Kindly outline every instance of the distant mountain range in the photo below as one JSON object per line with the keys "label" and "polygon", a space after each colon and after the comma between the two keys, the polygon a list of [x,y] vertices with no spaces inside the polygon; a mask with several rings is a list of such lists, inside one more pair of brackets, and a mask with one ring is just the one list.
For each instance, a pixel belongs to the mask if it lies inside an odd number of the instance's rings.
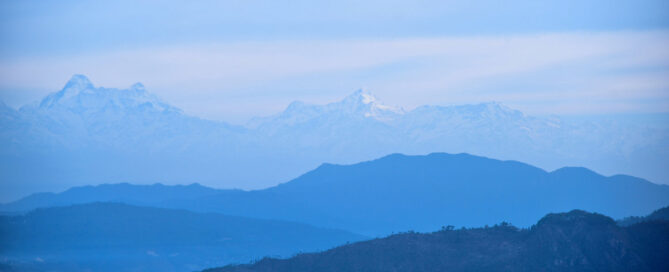
{"label": "distant mountain range", "polygon": [[664,122],[575,122],[552,118],[540,118],[529,116],[498,103],[454,106],[422,106],[409,111],[386,105],[367,91],[357,91],[340,101],[324,105],[311,105],[300,102],[291,103],[285,111],[269,117],[255,118],[243,127],[189,116],[150,93],[140,83],[123,90],[96,87],[84,76],[76,75],[60,90],[35,103],[24,106],[17,110],[0,103],[0,199],[6,202],[37,191],[54,191],[80,185],[123,182],[144,183],[198,183],[229,188],[265,188],[291,179],[325,162],[347,164],[372,159],[393,153],[424,154],[434,152],[467,153],[528,162],[546,169],[554,169],[567,165],[582,165],[608,175],[623,173],[644,177],[659,183],[669,183],[669,174],[666,170],[665,159],[669,151],[669,126]]}
{"label": "distant mountain range", "polygon": [[313,227],[302,224],[278,221],[262,220],[208,213],[204,214],[186,211],[133,206],[115,203],[91,203],[72,206],[38,209],[24,215],[12,216],[0,216],[0,271],[193,271],[233,263],[247,262],[267,256],[289,257],[297,253],[323,250],[349,242],[362,240],[366,237],[343,231]]}
{"label": "distant mountain range", "polygon": [[199,185],[200,184],[166,186],[161,184],[145,185],[136,185],[125,183],[119,184],[105,184],[94,186],[85,186],[72,188],[60,193],[36,193],[17,201],[5,204],[0,204],[0,212],[10,213],[24,213],[39,208],[59,207],[80,204],[99,202],[107,202],[124,203],[136,205],[157,207],[164,206],[169,202],[186,201],[196,201],[201,198],[220,194],[230,190],[219,190]]}
{"label": "distant mountain range", "polygon": [[405,271],[409,272],[430,271],[668,271],[669,264],[669,221],[647,221],[620,228],[611,218],[602,215],[576,210],[567,213],[549,214],[529,229],[519,229],[507,224],[498,225],[491,227],[455,230],[447,228],[441,231],[425,234],[412,232],[393,235],[386,238],[360,242],[335,248],[324,252],[303,254],[287,259],[267,258],[250,265],[236,265],[206,270],[206,272],[277,272],[288,271],[292,272],[365,271]]}
{"label": "distant mountain range", "polygon": [[610,215],[617,218],[649,213],[658,208],[669,205],[669,186],[654,184],[642,179],[621,175],[605,177],[584,168],[563,168],[550,172],[516,161],[502,161],[464,154],[436,153],[424,156],[390,155],[376,160],[350,165],[325,164],[291,181],[267,189],[251,191],[231,190],[216,190],[197,185],[171,187],[162,185],[140,186],[125,184],[93,186],[74,188],[59,194],[37,194],[18,201],[0,206],[0,212],[22,212],[41,207],[76,204],[97,201],[116,201],[132,204],[206,212],[216,212],[229,215],[300,222],[323,227],[342,229],[370,236],[383,236],[394,232],[410,230],[429,231],[448,225],[472,227],[504,221],[511,222],[523,227],[531,225],[547,213],[570,210],[578,208]]}

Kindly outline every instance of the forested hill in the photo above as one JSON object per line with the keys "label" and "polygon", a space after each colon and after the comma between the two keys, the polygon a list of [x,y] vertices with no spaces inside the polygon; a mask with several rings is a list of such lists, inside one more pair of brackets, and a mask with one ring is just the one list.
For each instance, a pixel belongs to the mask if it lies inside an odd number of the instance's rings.
{"label": "forested hill", "polygon": [[327,271],[668,271],[669,264],[669,221],[651,220],[621,228],[608,216],[576,210],[567,213],[549,214],[529,229],[519,229],[507,224],[481,228],[454,230],[448,227],[433,233],[401,233],[384,238],[350,244],[319,253],[303,254],[285,260],[266,258],[254,264],[222,267],[205,271],[212,272],[308,271],[312,272]]}

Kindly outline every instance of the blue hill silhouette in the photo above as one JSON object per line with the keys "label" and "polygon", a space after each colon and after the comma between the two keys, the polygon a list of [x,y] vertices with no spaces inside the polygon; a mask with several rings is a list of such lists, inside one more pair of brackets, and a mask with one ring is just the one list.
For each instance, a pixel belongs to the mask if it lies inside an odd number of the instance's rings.
{"label": "blue hill silhouette", "polygon": [[[517,161],[502,161],[465,154],[436,153],[423,156],[390,155],[376,160],[350,165],[325,164],[291,181],[268,189],[251,191],[229,190],[206,190],[205,194],[179,198],[167,197],[154,201],[151,206],[213,212],[240,216],[301,222],[317,226],[342,229],[371,236],[379,236],[406,230],[427,231],[437,229],[444,225],[467,226],[479,226],[504,221],[513,222],[519,226],[529,226],[547,213],[576,209],[581,209],[606,214],[616,218],[645,214],[669,204],[669,186],[654,184],[642,179],[621,175],[605,177],[584,168],[570,167],[550,172]],[[39,207],[40,197],[36,196],[3,206],[5,212]],[[101,191],[130,185],[86,187],[81,193],[92,199]],[[74,200],[72,191],[50,196],[50,205]],[[146,204],[143,197],[125,200],[127,204]],[[148,195],[145,199],[156,198]]]}
{"label": "blue hill silhouette", "polygon": [[266,256],[279,256],[288,257],[296,253],[322,250],[346,243],[361,240],[365,237],[344,231],[318,228],[302,224],[279,221],[253,219],[209,213],[196,213],[188,211],[134,206],[116,203],[92,203],[72,206],[38,209],[21,216],[0,216],[0,235],[2,242],[0,253],[3,258],[0,262],[22,271],[146,271],[191,271],[217,265],[246,262]]}
{"label": "blue hill silhouette", "polygon": [[118,184],[105,184],[94,186],[90,186],[74,187],[60,193],[36,193],[17,201],[5,204],[0,204],[0,210],[7,212],[23,212],[42,207],[68,206],[74,204],[79,204],[95,202],[111,202],[126,203],[147,206],[161,206],[166,202],[180,200],[194,200],[203,197],[220,193],[222,191],[197,184],[168,186],[160,184],[146,185],[135,185],[127,183],[120,183]]}

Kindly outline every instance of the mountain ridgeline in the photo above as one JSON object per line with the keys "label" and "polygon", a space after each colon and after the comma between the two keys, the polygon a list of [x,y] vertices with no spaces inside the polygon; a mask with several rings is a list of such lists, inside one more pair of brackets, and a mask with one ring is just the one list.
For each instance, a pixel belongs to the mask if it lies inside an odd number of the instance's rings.
{"label": "mountain ridgeline", "polygon": [[246,262],[266,256],[288,257],[297,253],[323,250],[349,242],[363,240],[363,236],[340,230],[319,228],[297,223],[254,219],[210,213],[196,213],[188,211],[134,206],[115,203],[89,203],[79,205],[38,209],[24,215],[10,216],[0,216],[0,263],[9,267],[3,271],[191,271],[233,263]]}
{"label": "mountain ridgeline", "polygon": [[196,203],[170,203],[182,208],[220,212],[230,214],[304,222],[319,226],[328,226],[345,229],[367,235],[385,235],[392,232],[409,230],[428,231],[438,228],[446,222],[460,226],[478,226],[503,221],[514,222],[520,226],[528,226],[547,213],[580,208],[603,213],[619,218],[632,215],[646,214],[659,207],[669,205],[669,186],[655,184],[629,176],[604,177],[584,168],[563,168],[553,172],[547,172],[529,165],[513,161],[501,161],[464,154],[437,153],[423,156],[390,155],[377,160],[347,166],[326,164],[294,180],[268,189],[248,192],[235,192],[203,198]]}
{"label": "mountain ridgeline", "polygon": [[669,221],[669,207],[666,207],[655,211],[649,215],[645,216],[632,216],[628,217],[618,220],[618,224],[622,226],[629,226],[638,223],[649,221]]}
{"label": "mountain ridgeline", "polygon": [[582,165],[608,175],[622,173],[643,177],[659,183],[669,182],[669,174],[664,168],[666,154],[669,150],[669,127],[666,122],[577,121],[529,116],[495,102],[472,105],[446,106],[421,106],[409,111],[384,104],[369,92],[357,91],[339,101],[323,105],[312,105],[301,102],[293,102],[282,112],[268,117],[256,118],[241,126],[190,116],[147,91],[143,85],[136,84],[127,89],[113,89],[94,86],[86,77],[77,74],[60,90],[35,103],[26,105],[17,110],[0,103],[0,180],[13,182],[0,183],[0,201],[6,202],[37,191],[57,191],[76,186],[124,181],[136,183],[158,182],[171,183],[197,182],[202,184],[249,189],[269,187],[297,176],[325,162],[348,164],[377,158],[391,153],[424,154],[433,152],[468,153],[527,162],[546,169],[554,169],[566,165]]}
{"label": "mountain ridgeline", "polygon": [[166,186],[161,184],[145,185],[136,185],[125,183],[118,184],[105,184],[94,186],[85,186],[72,188],[60,193],[36,193],[17,201],[5,204],[0,204],[0,211],[8,213],[20,213],[30,211],[38,208],[42,208],[64,206],[97,202],[109,202],[122,203],[145,206],[151,206],[158,207],[166,205],[165,203],[170,202],[189,200],[197,201],[197,199],[219,194],[226,190],[219,190],[202,186],[198,184]]}
{"label": "mountain ridgeline", "polygon": [[369,236],[382,236],[406,230],[431,231],[446,224],[471,227],[506,221],[524,227],[531,225],[547,213],[580,209],[606,214],[618,218],[649,213],[657,208],[669,205],[669,186],[654,184],[642,179],[622,175],[605,177],[584,168],[564,168],[550,172],[516,161],[503,161],[464,154],[436,153],[422,156],[390,155],[376,160],[350,165],[325,164],[291,181],[267,189],[250,191],[232,190],[216,190],[197,185],[171,187],[160,185],[142,186],[123,184],[74,188],[59,194],[37,194],[18,201],[0,206],[0,212],[24,212],[35,208],[82,203],[93,201],[115,201],[130,204],[180,209],[266,219],[294,221],[322,227],[342,229]]}
{"label": "mountain ridgeline", "polygon": [[[556,271],[643,271],[666,270],[667,238],[666,208],[644,218],[634,217],[669,205],[669,186],[618,173],[628,173],[664,182],[669,181],[665,165],[669,144],[669,126],[665,123],[569,122],[556,118],[531,117],[495,102],[460,106],[421,106],[409,111],[384,104],[367,91],[357,91],[340,101],[318,106],[295,101],[277,115],[253,119],[243,126],[192,117],[148,92],[140,83],[123,90],[96,87],[84,76],[76,75],[59,91],[17,110],[0,103],[0,181],[0,206],[0,271],[191,271],[266,258],[254,264],[216,268],[222,271]],[[472,228],[506,221],[516,224],[470,229],[446,227],[442,232],[419,234],[449,226]],[[580,167],[557,168],[566,165],[585,165],[605,175]],[[301,252],[315,252],[342,245],[334,249],[282,259]],[[246,189],[214,189],[201,184]],[[388,234],[386,238],[346,244]],[[175,184],[187,182],[192,185],[167,186],[156,182]],[[458,152],[466,152],[504,159],[500,160]],[[71,188],[59,193],[33,193],[39,191],[58,191]],[[619,224],[600,213],[620,219]],[[565,214],[552,214],[577,209]]]}
{"label": "mountain ridgeline", "polygon": [[669,264],[669,221],[650,220],[624,227],[617,226],[615,221],[603,215],[576,210],[570,212],[547,215],[529,229],[519,229],[506,223],[491,227],[455,230],[450,228],[431,233],[401,233],[384,238],[350,244],[322,252],[301,254],[288,259],[266,258],[255,263],[246,265],[233,265],[204,271],[209,272],[293,272],[366,271],[405,271],[409,272],[436,271],[668,271]]}

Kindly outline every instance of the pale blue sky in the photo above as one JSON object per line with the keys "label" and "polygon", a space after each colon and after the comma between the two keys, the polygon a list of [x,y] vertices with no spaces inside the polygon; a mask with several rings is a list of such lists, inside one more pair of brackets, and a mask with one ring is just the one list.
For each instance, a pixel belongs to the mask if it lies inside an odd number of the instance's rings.
{"label": "pale blue sky", "polygon": [[669,1],[593,1],[191,1],[0,1],[0,100],[17,107],[57,90],[75,73],[87,74],[96,85],[122,88],[140,80],[151,91],[190,113],[207,118],[239,122],[255,115],[267,115],[280,110],[293,100],[322,103],[338,99],[359,88],[365,88],[389,103],[409,108],[422,104],[458,104],[496,100],[533,114],[595,114],[669,112],[669,29]]}

